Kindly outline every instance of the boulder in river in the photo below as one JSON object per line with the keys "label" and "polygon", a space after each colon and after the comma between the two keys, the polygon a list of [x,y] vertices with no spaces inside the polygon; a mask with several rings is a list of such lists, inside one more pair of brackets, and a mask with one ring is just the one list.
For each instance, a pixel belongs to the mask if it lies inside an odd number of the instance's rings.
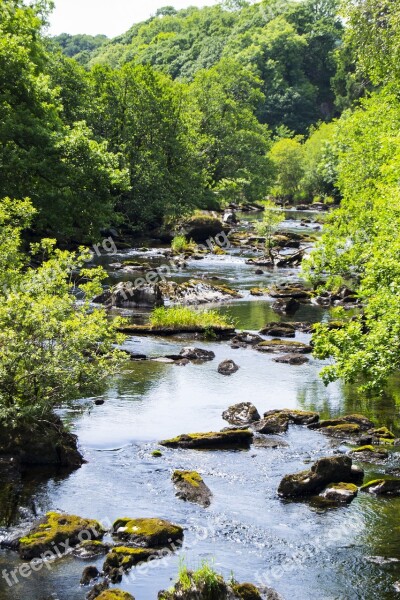
{"label": "boulder in river", "polygon": [[374,423],[369,419],[363,415],[359,414],[352,414],[332,419],[321,420],[315,423],[311,423],[309,426],[310,429],[327,429],[340,426],[349,424],[358,426],[358,431],[367,431],[374,427]]}
{"label": "boulder in river", "polygon": [[244,331],[238,333],[232,340],[232,345],[240,347],[253,346],[263,341],[262,337],[253,333]]}
{"label": "boulder in river", "polygon": [[283,323],[271,322],[264,327],[259,333],[262,335],[266,335],[271,336],[277,338],[295,338],[295,327],[288,323]]}
{"label": "boulder in river", "polygon": [[148,283],[137,285],[131,282],[119,282],[111,291],[110,305],[114,307],[128,308],[141,307],[153,307],[162,306],[164,302],[160,284],[156,283],[154,284]]}
{"label": "boulder in river", "polygon": [[117,546],[112,548],[110,552],[106,557],[103,566],[104,575],[115,575],[117,571],[121,574],[135,566],[150,559],[154,560],[161,557],[158,550],[150,548],[144,548],[120,546]]}
{"label": "boulder in river", "polygon": [[207,213],[203,213],[201,214],[197,214],[189,218],[183,225],[183,231],[187,238],[199,243],[206,242],[209,238],[213,238],[224,232],[224,226],[221,220],[215,216]]}
{"label": "boulder in river", "polygon": [[307,354],[312,352],[312,347],[309,345],[301,342],[290,340],[272,339],[274,340],[265,340],[259,343],[255,347],[255,349],[260,352],[271,353],[279,353],[283,352],[286,353]]}
{"label": "boulder in river", "polygon": [[352,458],[359,461],[373,463],[380,462],[387,459],[389,455],[388,451],[384,448],[380,447],[376,447],[372,445],[365,445],[357,448],[352,449],[349,454],[351,454]]}
{"label": "boulder in river", "polygon": [[85,462],[78,448],[77,437],[66,430],[60,418],[54,414],[46,415],[39,421],[28,426],[20,426],[14,429],[4,427],[0,427],[0,456],[13,457],[18,464],[22,465],[49,466],[73,468],[78,468]]}
{"label": "boulder in river", "polygon": [[211,450],[228,449],[249,449],[253,439],[253,434],[250,430],[244,429],[228,429],[228,430],[217,432],[201,433],[183,434],[174,438],[161,441],[160,444],[166,447],[173,448],[196,449],[203,450],[207,449]]}
{"label": "boulder in river", "polygon": [[[97,599],[100,595],[108,589],[110,585],[108,580],[104,579],[103,581],[94,585],[91,589],[86,596],[86,600],[93,600]],[[103,595],[103,600],[104,600],[104,596]],[[115,600],[115,596],[114,599]]]}
{"label": "boulder in river", "polygon": [[137,546],[148,548],[156,548],[165,546],[172,542],[183,539],[183,528],[166,520],[155,518],[142,518],[136,519],[122,518],[116,520],[112,527],[112,533],[115,538],[128,542]]}
{"label": "boulder in river", "polygon": [[213,360],[215,357],[215,352],[199,348],[191,347],[186,347],[181,350],[180,355],[181,359],[205,361]]}
{"label": "boulder in river", "polygon": [[218,367],[218,373],[223,374],[221,375],[229,376],[235,373],[239,370],[240,367],[232,360],[224,360]]}
{"label": "boulder in river", "polygon": [[100,523],[91,519],[84,519],[77,516],[54,512],[50,512],[23,537],[19,539],[18,546],[18,551],[21,558],[26,560],[30,560],[37,557],[41,557],[45,552],[56,558],[55,549],[56,547],[60,553],[70,552],[72,548],[85,540],[92,540],[101,539],[105,533],[105,531]]}
{"label": "boulder in river", "polygon": [[212,284],[201,280],[191,279],[181,284],[171,281],[165,281],[159,284],[160,286],[163,302],[167,303],[183,305],[198,305],[208,303],[217,303],[231,300],[234,298],[242,298],[241,294],[235,290],[223,285]]}
{"label": "boulder in river", "polygon": [[336,504],[348,504],[357,496],[358,492],[358,488],[355,484],[351,483],[342,483],[332,484],[327,486],[323,492],[319,496],[324,499]]}
{"label": "boulder in river", "polygon": [[98,578],[100,576],[100,572],[98,570],[96,566],[90,565],[92,566],[87,566],[83,571],[80,582],[81,585],[89,585],[93,580]]}
{"label": "boulder in river", "polygon": [[274,415],[269,415],[258,422],[251,424],[256,432],[262,434],[274,434],[285,433],[288,429],[289,420],[287,416],[283,414],[272,414]]}
{"label": "boulder in river", "polygon": [[204,507],[207,507],[211,504],[212,492],[204,482],[200,474],[195,471],[182,471],[176,470],[172,475],[172,480],[177,490],[176,495],[179,498],[186,501],[199,504]]}
{"label": "boulder in river", "polygon": [[308,496],[320,493],[328,486],[334,483],[356,483],[362,480],[363,472],[360,468],[353,466],[351,458],[347,456],[335,456],[318,459],[310,469],[299,473],[287,475],[283,478],[279,486],[278,491],[279,496],[284,497],[295,497]]}
{"label": "boulder in river", "polygon": [[296,365],[302,365],[309,362],[309,358],[303,355],[294,353],[288,353],[290,354],[285,354],[280,356],[273,359],[274,362],[283,364]]}
{"label": "boulder in river", "polygon": [[103,542],[99,540],[88,540],[83,542],[74,548],[73,555],[76,557],[84,560],[93,559],[105,554],[109,551],[110,545]]}
{"label": "boulder in river", "polygon": [[98,597],[97,595],[97,600],[135,600],[135,598],[129,593],[115,588],[113,589],[107,590],[102,592]]}
{"label": "boulder in river", "polygon": [[396,478],[392,478],[380,479],[372,480],[361,486],[360,491],[367,492],[377,495],[394,496],[400,496],[400,478]]}
{"label": "boulder in river", "polygon": [[319,421],[319,413],[312,411],[301,410],[295,409],[274,409],[264,413],[265,418],[272,416],[276,416],[280,415],[286,417],[289,421],[291,423],[298,425],[308,425]]}
{"label": "boulder in river", "polygon": [[252,423],[261,419],[256,407],[250,402],[242,402],[231,406],[226,410],[222,414],[222,418],[226,421],[232,425],[242,426],[243,425],[248,425]]}
{"label": "boulder in river", "polygon": [[294,298],[281,298],[277,300],[272,304],[272,309],[276,312],[282,314],[288,315],[292,315],[296,313],[300,307],[299,301]]}

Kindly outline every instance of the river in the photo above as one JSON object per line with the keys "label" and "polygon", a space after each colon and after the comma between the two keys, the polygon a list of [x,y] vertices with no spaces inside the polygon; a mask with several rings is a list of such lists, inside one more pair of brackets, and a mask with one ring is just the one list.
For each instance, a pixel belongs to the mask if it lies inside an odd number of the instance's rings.
{"label": "river", "polygon": [[[136,600],[156,600],[158,591],[170,587],[182,562],[195,569],[207,558],[227,578],[233,572],[238,580],[272,586],[287,600],[386,600],[397,597],[393,584],[400,579],[400,499],[384,499],[361,492],[349,506],[326,510],[304,502],[283,502],[275,493],[283,475],[305,469],[308,463],[333,452],[332,442],[319,432],[293,425],[283,437],[289,446],[277,449],[252,447],[248,452],[205,452],[165,449],[161,458],[151,456],[159,440],[182,433],[218,430],[227,425],[220,415],[229,405],[250,400],[261,412],[276,408],[300,408],[320,411],[322,417],[361,412],[398,433],[398,387],[384,399],[370,401],[340,383],[324,386],[319,377],[321,362],[312,358],[308,364],[292,366],[272,362],[273,356],[245,348],[232,350],[228,341],[196,341],[196,345],[215,351],[216,360],[182,367],[150,361],[130,362],[118,379],[110,383],[103,406],[94,406],[91,399],[83,399],[73,408],[61,412],[79,438],[87,464],[71,474],[51,476],[35,471],[26,475],[24,492],[18,499],[19,510],[13,511],[3,493],[2,520],[11,514],[28,515],[52,509],[107,521],[125,517],[163,517],[186,527],[183,550],[163,561],[155,561],[146,573],[133,570],[117,586],[133,594]],[[255,298],[248,295],[251,287],[298,279],[298,269],[282,270],[256,275],[238,249],[225,255],[192,262],[179,278],[209,274],[242,291],[244,298],[217,308],[234,316],[238,328],[256,332],[269,321],[280,319],[271,309],[271,298]],[[78,584],[86,563],[69,556],[10,587],[0,577],[0,600],[83,600],[88,590]],[[170,479],[173,469],[198,470],[213,493],[212,505],[206,509],[177,499]],[[125,347],[153,357],[177,352],[185,345],[193,345],[193,339],[130,338]],[[329,319],[329,312],[314,305],[304,305],[293,319],[316,322]],[[386,465],[366,466],[366,481],[384,472],[390,466],[398,466],[398,454],[394,452]],[[241,369],[231,377],[219,376],[216,367],[223,359],[234,359]],[[14,552],[1,550],[0,572],[20,563]],[[157,261],[156,251],[144,253],[124,251],[112,260],[130,257]],[[282,227],[303,230],[292,213]],[[297,340],[308,342],[311,335],[297,333]],[[89,562],[101,568],[103,558]]]}

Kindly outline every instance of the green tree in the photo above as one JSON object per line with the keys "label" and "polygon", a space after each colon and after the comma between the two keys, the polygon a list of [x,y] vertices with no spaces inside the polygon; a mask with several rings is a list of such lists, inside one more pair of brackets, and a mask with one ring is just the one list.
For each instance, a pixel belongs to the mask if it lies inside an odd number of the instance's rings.
{"label": "green tree", "polygon": [[99,269],[82,269],[81,274],[89,281],[79,286],[85,299],[78,304],[72,292],[72,275],[74,270],[83,268],[89,256],[86,252],[71,253],[54,249],[54,240],[44,240],[32,247],[30,257],[42,260],[39,268],[32,268],[27,263],[27,257],[21,253],[21,231],[29,225],[34,212],[29,202],[4,199],[0,206],[0,262],[2,267],[0,277],[0,426],[14,428],[44,421],[51,417],[54,407],[86,395],[100,392],[110,374],[114,372],[119,362],[119,353],[115,351],[113,345],[118,338],[115,333],[115,324],[109,321],[104,310],[91,310],[90,299],[102,289],[100,283],[105,274]]}
{"label": "green tree", "polygon": [[205,158],[211,193],[224,197],[228,182],[235,195],[239,189],[243,200],[254,201],[264,197],[271,177],[271,165],[267,155],[270,145],[270,135],[267,127],[259,124],[254,113],[256,108],[263,98],[260,88],[260,80],[234,61],[224,60],[211,69],[199,72],[190,88],[191,103],[188,107],[197,120],[196,130],[198,137],[197,141],[201,155]]}
{"label": "green tree", "polygon": [[304,148],[300,137],[284,138],[280,139],[274,143],[269,153],[269,157],[273,165],[275,177],[271,190],[274,195],[292,200],[297,197],[301,189],[301,183],[305,173],[304,158]]}
{"label": "green tree", "polygon": [[93,68],[92,77],[95,95],[97,99],[90,123],[97,137],[109,140],[111,150],[121,155],[129,174],[130,190],[123,194],[118,207],[130,224],[136,228],[160,225],[164,217],[172,218],[191,211],[201,201],[204,184],[202,166],[195,148],[195,133],[190,125],[192,117],[185,107],[187,101],[185,87],[151,68],[128,64],[117,71],[106,67]]}
{"label": "green tree", "polygon": [[280,223],[284,221],[285,217],[282,211],[280,211],[274,203],[270,201],[263,201],[264,211],[262,220],[256,223],[256,230],[259,236],[265,237],[265,247],[269,256],[273,262],[274,258],[272,253],[273,243],[273,237],[279,227]]}

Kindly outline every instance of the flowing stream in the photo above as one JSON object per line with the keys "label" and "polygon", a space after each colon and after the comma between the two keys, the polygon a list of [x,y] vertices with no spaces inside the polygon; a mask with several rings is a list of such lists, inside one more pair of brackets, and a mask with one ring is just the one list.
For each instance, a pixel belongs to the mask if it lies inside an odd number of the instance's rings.
{"label": "flowing stream", "polygon": [[[155,600],[159,590],[168,588],[176,577],[181,560],[194,569],[207,559],[227,578],[233,572],[238,580],[273,586],[286,600],[385,600],[397,597],[393,584],[400,579],[400,499],[385,499],[361,493],[349,506],[326,510],[304,502],[286,502],[278,498],[276,490],[283,475],[305,469],[310,462],[334,452],[332,441],[317,431],[294,425],[281,437],[289,445],[276,449],[255,447],[243,452],[224,451],[206,452],[162,449],[163,456],[155,459],[151,454],[159,440],[183,433],[218,430],[227,425],[220,415],[228,406],[245,400],[254,403],[260,413],[275,408],[300,408],[320,411],[322,417],[360,412],[399,433],[396,385],[391,396],[371,402],[340,383],[325,388],[318,376],[322,363],[312,358],[306,365],[292,366],[273,362],[273,356],[249,348],[232,350],[229,341],[196,341],[186,338],[133,337],[126,340],[126,348],[154,357],[176,353],[185,345],[196,345],[215,351],[215,361],[182,367],[150,361],[132,362],[105,393],[103,406],[94,406],[91,399],[84,399],[74,408],[61,412],[77,435],[88,464],[71,474],[51,475],[37,471],[27,474],[15,514],[21,516],[53,509],[110,522],[119,517],[161,517],[185,526],[184,546],[178,553],[151,564],[146,572],[133,569],[118,586],[134,595],[137,600]],[[276,270],[255,276],[255,266],[245,265],[245,256],[237,249],[225,255],[192,262],[176,279],[214,275],[243,293],[243,298],[217,308],[234,316],[238,328],[256,332],[268,322],[280,319],[271,309],[272,298],[251,298],[249,289],[300,278],[297,269]],[[104,557],[89,563],[68,556],[10,587],[0,577],[0,600],[83,600],[88,590],[78,584],[85,565],[96,564],[100,570]],[[176,498],[170,475],[174,469],[198,470],[214,494],[210,508],[205,509]],[[329,319],[329,312],[314,305],[303,305],[293,319],[315,322]],[[103,264],[129,257],[157,264],[160,259],[156,249],[149,252],[125,251],[119,256],[103,259]],[[387,468],[400,465],[395,451],[387,463],[377,466],[364,465],[367,480],[385,472]],[[217,374],[217,365],[224,359],[234,359],[241,369],[230,378]],[[16,554],[0,550],[0,573],[21,564]],[[7,495],[2,493],[1,518],[14,513]],[[302,231],[295,214],[281,226]],[[310,335],[297,333],[296,340],[309,342]]]}

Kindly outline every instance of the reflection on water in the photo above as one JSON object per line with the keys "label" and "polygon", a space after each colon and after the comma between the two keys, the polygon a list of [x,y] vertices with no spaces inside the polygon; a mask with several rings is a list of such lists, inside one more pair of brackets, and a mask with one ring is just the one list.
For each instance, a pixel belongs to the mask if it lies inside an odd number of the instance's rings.
{"label": "reflection on water", "polygon": [[[99,407],[83,402],[77,410],[65,410],[64,416],[78,435],[88,463],[70,475],[47,478],[32,472],[15,494],[5,489],[1,496],[3,520],[54,509],[109,521],[122,516],[157,516],[175,521],[185,527],[185,544],[182,553],[190,567],[197,567],[202,559],[213,557],[217,566],[228,578],[232,570],[239,579],[272,585],[288,600],[369,600],[394,598],[393,583],[400,578],[400,561],[382,565],[368,559],[376,555],[400,560],[400,544],[398,523],[399,499],[378,499],[362,492],[349,507],[320,511],[305,503],[281,502],[275,491],[283,474],[302,470],[312,461],[333,451],[331,441],[318,432],[294,426],[283,436],[289,447],[274,449],[253,448],[247,452],[200,452],[163,449],[163,456],[157,460],[150,455],[160,439],[186,432],[217,430],[225,425],[220,413],[231,404],[242,401],[252,401],[261,412],[274,408],[297,407],[320,411],[323,416],[360,412],[399,432],[399,387],[395,381],[387,397],[371,400],[340,384],[324,386],[318,376],[322,363],[312,358],[308,364],[296,367],[275,363],[271,355],[259,353],[250,348],[233,350],[228,342],[144,338],[128,338],[125,347],[151,357],[177,353],[183,346],[196,344],[216,352],[215,361],[183,367],[149,361],[129,363],[104,396],[105,404]],[[87,591],[79,585],[80,574],[87,563],[66,557],[10,589],[0,577],[0,600],[42,600],[55,592],[60,600],[83,600]],[[169,587],[178,570],[179,555],[164,563],[154,563],[148,574],[135,572],[119,586],[131,592],[137,600],[155,600],[158,591]],[[210,509],[204,509],[177,499],[170,480],[173,469],[197,469],[215,494]],[[232,315],[240,328],[257,331],[269,321],[278,319],[267,299],[246,299],[218,308]],[[213,268],[228,281],[231,277],[244,292],[258,280],[243,258],[234,256],[197,264],[189,268],[198,274]],[[318,321],[329,315],[317,306],[303,305],[294,320]],[[232,377],[223,377],[216,372],[218,363],[227,358],[235,360],[241,369]],[[0,551],[0,572],[20,564],[13,552]],[[367,467],[366,479],[381,476],[388,465]],[[287,277],[281,271],[265,274],[265,284]],[[297,333],[297,340],[308,342],[310,335]],[[388,466],[396,466],[398,454],[394,453]],[[287,275],[294,278],[299,274],[294,270]],[[101,569],[100,559],[93,562]]]}

